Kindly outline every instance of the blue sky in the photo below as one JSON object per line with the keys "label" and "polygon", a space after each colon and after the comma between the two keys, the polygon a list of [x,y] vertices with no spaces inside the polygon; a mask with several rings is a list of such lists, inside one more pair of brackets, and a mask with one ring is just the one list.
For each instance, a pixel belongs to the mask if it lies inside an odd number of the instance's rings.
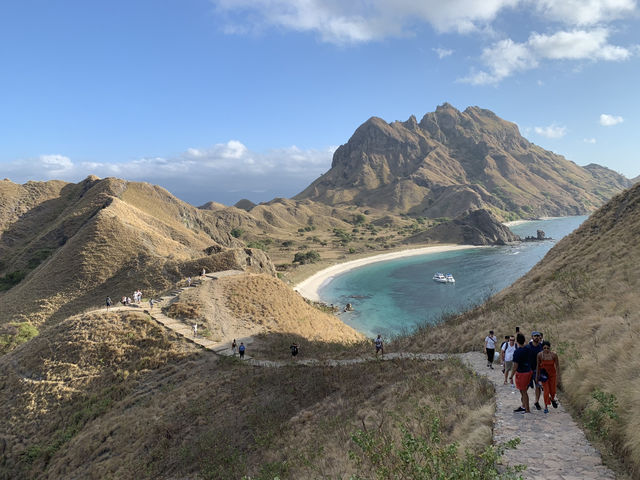
{"label": "blue sky", "polygon": [[18,183],[56,178],[76,182],[91,174],[159,184],[184,200],[198,206],[210,200],[231,204],[244,197],[256,202],[295,195],[330,167],[332,154],[368,117],[379,116],[388,122],[421,116],[447,101],[462,110],[475,104],[518,124],[524,137],[581,165],[599,163],[632,178],[640,174],[638,159],[640,52],[639,6],[635,0],[422,0],[324,0],[147,0],[96,2],[73,0],[6,0],[0,3],[0,175]]}

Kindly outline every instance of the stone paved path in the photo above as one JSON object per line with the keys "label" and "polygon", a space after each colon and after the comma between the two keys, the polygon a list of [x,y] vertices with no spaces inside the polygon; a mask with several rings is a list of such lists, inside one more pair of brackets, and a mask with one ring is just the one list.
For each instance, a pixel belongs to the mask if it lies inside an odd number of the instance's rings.
{"label": "stone paved path", "polygon": [[505,379],[497,362],[492,370],[486,366],[486,357],[479,352],[470,352],[462,355],[463,359],[479,374],[487,377],[494,385],[496,392],[496,409],[494,431],[494,443],[500,443],[516,437],[521,438],[521,443],[516,450],[507,451],[502,462],[510,465],[523,464],[528,466],[523,475],[525,479],[546,480],[601,480],[616,479],[615,474],[603,465],[599,452],[589,443],[584,434],[560,403],[557,409],[551,408],[548,414],[536,410],[533,404],[535,400],[533,390],[529,390],[532,413],[528,414],[514,413],[514,409],[520,406],[520,395],[517,389],[503,383]]}
{"label": "stone paved path", "polygon": [[[479,352],[468,352],[459,356],[478,374],[485,376],[493,383],[496,393],[496,408],[494,430],[494,444],[519,437],[521,442],[517,449],[506,451],[502,463],[509,465],[525,464],[527,468],[523,474],[524,478],[530,480],[612,480],[616,478],[614,473],[603,465],[599,452],[589,443],[584,434],[561,404],[557,409],[551,408],[547,415],[533,407],[533,393],[530,389],[532,413],[528,414],[513,413],[513,409],[520,405],[520,393],[514,388],[503,384],[504,377],[497,363],[492,371],[486,365],[486,357]],[[229,356],[233,354],[229,343],[217,343],[202,337],[193,337],[192,329],[184,323],[168,317],[161,312],[161,308],[175,299],[185,288],[181,288],[162,298],[160,304],[151,311],[145,310],[156,321],[187,339],[219,355]],[[295,365],[348,365],[376,360],[373,356],[341,360],[296,359]],[[440,360],[446,358],[448,354],[396,353],[386,353],[382,359]],[[291,365],[292,361],[257,360],[245,355],[246,362],[251,365],[274,368]],[[232,270],[208,274],[192,284],[192,288],[202,282],[245,272]],[[238,345],[241,341],[248,345],[252,343],[252,337],[237,339]]]}

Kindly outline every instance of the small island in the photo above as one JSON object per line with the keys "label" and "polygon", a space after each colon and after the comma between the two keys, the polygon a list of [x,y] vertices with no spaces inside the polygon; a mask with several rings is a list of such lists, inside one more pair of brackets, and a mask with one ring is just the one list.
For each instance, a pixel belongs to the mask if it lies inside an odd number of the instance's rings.
{"label": "small island", "polygon": [[535,237],[533,236],[528,236],[523,239],[523,241],[528,242],[537,241],[552,240],[552,238],[550,237],[546,237],[545,231],[538,229]]}

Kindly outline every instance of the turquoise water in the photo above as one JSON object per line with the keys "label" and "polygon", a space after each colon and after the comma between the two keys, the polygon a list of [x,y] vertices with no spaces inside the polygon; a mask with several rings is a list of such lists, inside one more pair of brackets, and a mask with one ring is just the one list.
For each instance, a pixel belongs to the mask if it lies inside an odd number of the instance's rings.
{"label": "turquoise water", "polygon": [[[380,333],[386,336],[411,331],[417,324],[436,322],[443,314],[465,310],[510,285],[532,268],[558,240],[576,229],[587,217],[577,216],[527,222],[510,228],[521,237],[536,235],[536,229],[542,229],[551,240],[536,242],[525,242],[512,246],[475,248],[396,259],[363,266],[335,277],[320,288],[319,295],[323,302],[343,306],[351,302],[355,311],[340,313],[341,320],[370,337]],[[435,272],[452,273],[456,280],[456,284],[440,284],[433,281],[432,277]]]}

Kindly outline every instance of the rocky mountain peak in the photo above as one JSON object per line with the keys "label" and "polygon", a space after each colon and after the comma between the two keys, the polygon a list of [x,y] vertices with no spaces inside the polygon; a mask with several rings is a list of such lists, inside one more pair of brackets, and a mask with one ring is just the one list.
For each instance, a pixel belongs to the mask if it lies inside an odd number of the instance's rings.
{"label": "rocky mountain peak", "polygon": [[331,169],[294,198],[315,200],[332,205],[365,205],[388,210],[395,213],[407,213],[435,218],[444,216],[453,218],[470,209],[487,208],[502,218],[569,215],[588,213],[630,184],[628,179],[612,172],[591,167],[582,168],[560,156],[536,146],[521,136],[516,124],[502,119],[492,111],[475,106],[468,107],[462,112],[447,102],[423,116],[419,123],[413,115],[406,120],[389,123],[378,117],[372,117],[358,128],[348,142],[337,149],[334,155]]}

